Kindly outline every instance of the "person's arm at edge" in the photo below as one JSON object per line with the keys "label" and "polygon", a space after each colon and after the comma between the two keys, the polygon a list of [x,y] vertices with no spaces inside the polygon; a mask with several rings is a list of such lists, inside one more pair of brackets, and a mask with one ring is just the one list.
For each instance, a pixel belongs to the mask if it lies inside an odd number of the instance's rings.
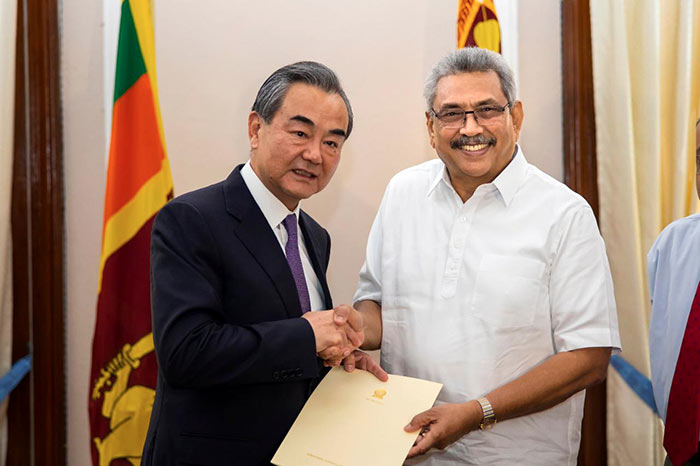
{"label": "person's arm at edge", "polygon": [[[555,406],[578,392],[601,382],[605,379],[611,351],[611,347],[590,347],[559,353],[552,356],[520,377],[484,395],[492,406],[498,422],[542,411]],[[414,432],[419,429],[426,431],[416,442],[409,452],[408,457],[423,454],[433,447],[444,448],[468,433],[479,428],[483,415],[481,406],[475,399],[459,404],[444,404],[423,412],[415,416],[405,428],[406,432]]]}
{"label": "person's arm at edge", "polygon": [[382,328],[381,305],[375,301],[369,300],[364,300],[356,303],[354,308],[363,316],[364,341],[360,348],[364,350],[375,350],[380,349],[382,336]]}

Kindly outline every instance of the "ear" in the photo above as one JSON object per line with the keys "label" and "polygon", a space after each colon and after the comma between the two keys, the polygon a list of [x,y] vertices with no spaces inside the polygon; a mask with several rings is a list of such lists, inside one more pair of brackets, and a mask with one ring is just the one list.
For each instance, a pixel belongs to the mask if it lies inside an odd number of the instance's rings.
{"label": "ear", "polygon": [[251,111],[248,118],[248,135],[250,143],[250,149],[254,150],[258,148],[260,140],[260,133],[262,129],[264,121],[257,112]]}
{"label": "ear", "polygon": [[426,120],[426,124],[429,136],[429,140],[430,144],[433,149],[435,148],[435,139],[434,130],[435,132],[434,125],[434,120],[431,116],[430,112],[425,111]]}
{"label": "ear", "polygon": [[520,132],[521,130],[524,116],[522,102],[517,99],[513,104],[511,109],[511,113],[515,135],[515,140],[518,141]]}

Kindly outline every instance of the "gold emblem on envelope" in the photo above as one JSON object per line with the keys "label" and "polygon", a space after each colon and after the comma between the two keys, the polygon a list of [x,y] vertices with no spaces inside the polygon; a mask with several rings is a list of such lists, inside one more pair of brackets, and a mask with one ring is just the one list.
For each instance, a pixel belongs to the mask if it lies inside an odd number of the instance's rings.
{"label": "gold emblem on envelope", "polygon": [[376,389],[373,394],[373,398],[378,398],[376,399],[382,400],[383,398],[387,393],[385,389]]}

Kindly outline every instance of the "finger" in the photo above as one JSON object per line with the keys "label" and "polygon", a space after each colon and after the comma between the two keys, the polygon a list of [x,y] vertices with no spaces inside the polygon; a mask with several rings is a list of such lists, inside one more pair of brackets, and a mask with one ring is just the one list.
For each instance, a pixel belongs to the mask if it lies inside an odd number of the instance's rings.
{"label": "finger", "polygon": [[342,305],[334,307],[334,322],[338,325],[344,325],[346,322],[350,313],[350,307],[346,305]]}
{"label": "finger", "polygon": [[352,351],[353,349],[346,335],[345,331],[334,326],[334,328],[328,330],[325,341],[326,344],[322,351],[328,348],[333,348],[336,353],[335,355],[344,357]]}
{"label": "finger", "polygon": [[345,325],[344,330],[345,328],[345,334],[347,338],[354,348],[356,348],[360,346],[364,340],[364,332],[358,332],[349,325]]}
{"label": "finger", "polygon": [[362,331],[364,327],[364,320],[362,314],[358,311],[352,307],[348,306],[347,305],[348,309],[347,322],[352,328],[358,332]]}
{"label": "finger", "polygon": [[325,360],[337,358],[341,360],[351,354],[354,348],[350,346],[347,341],[343,341],[330,345],[316,354],[321,358]]}
{"label": "finger", "polygon": [[324,360],[328,360],[336,358],[340,358],[344,351],[340,346],[329,346],[322,351],[318,353],[319,357]]}
{"label": "finger", "polygon": [[408,432],[413,432],[424,426],[428,425],[433,421],[432,409],[420,413],[412,418],[409,424],[404,427],[404,430]]}
{"label": "finger", "polygon": [[339,347],[338,348],[338,355],[341,359],[346,357],[352,353],[356,348],[352,344],[343,330],[340,330],[337,339],[335,346]]}
{"label": "finger", "polygon": [[433,434],[429,431],[419,434],[413,447],[408,452],[407,458],[409,458],[420,455],[425,453],[432,448],[434,440]]}
{"label": "finger", "polygon": [[366,371],[372,374],[381,381],[386,382],[388,379],[388,375],[381,367],[377,362],[368,355],[366,353],[356,352],[362,354],[363,356],[357,364],[357,367]]}
{"label": "finger", "polygon": [[407,458],[409,458],[420,455],[424,454],[432,447],[430,446],[424,445],[424,442],[421,442],[412,447],[409,451]]}
{"label": "finger", "polygon": [[356,364],[356,359],[354,353],[352,353],[346,357],[343,361],[343,365],[345,370],[348,372],[353,372],[355,368]]}
{"label": "finger", "polygon": [[342,360],[339,358],[330,358],[332,359],[324,360],[322,364],[326,367],[335,367],[340,365]]}

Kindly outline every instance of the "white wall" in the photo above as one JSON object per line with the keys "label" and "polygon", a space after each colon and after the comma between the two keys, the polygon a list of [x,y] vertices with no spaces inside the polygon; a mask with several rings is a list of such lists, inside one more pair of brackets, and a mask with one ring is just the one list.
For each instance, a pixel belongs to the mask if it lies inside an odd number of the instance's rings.
{"label": "white wall", "polygon": [[105,153],[103,87],[103,71],[102,8],[99,1],[74,0],[62,4],[61,31],[61,78],[63,113],[64,146],[66,273],[66,315],[67,421],[68,465],[90,466],[90,443],[88,412],[88,393],[92,337],[94,328],[105,179]]}
{"label": "white wall", "polygon": [[559,180],[563,180],[562,97],[561,49],[561,17],[560,0],[530,0],[519,3],[519,95],[523,103],[525,119],[520,141],[529,161]]}
{"label": "white wall", "polygon": [[[326,191],[303,203],[304,208],[330,230],[333,241],[329,280],[336,303],[350,301],[364,256],[364,243],[388,178],[401,169],[434,157],[427,142],[423,112],[422,85],[425,74],[440,57],[454,49],[457,0],[408,2],[399,0],[339,2],[323,0],[272,0],[264,2],[200,2],[173,0],[156,4],[157,63],[161,105],[176,194],[222,180],[236,164],[247,161],[246,117],[260,83],[277,67],[303,58],[321,61],[337,71],[353,104],[357,124],[343,151],[341,165]],[[105,68],[102,52],[102,6],[93,0],[74,0],[62,3],[62,71],[65,143],[67,273],[68,465],[89,465],[89,439],[87,410],[89,365],[94,320],[104,184],[105,110]],[[558,0],[536,0],[538,7],[532,14],[521,5],[518,10],[520,87],[527,114],[521,140],[529,159],[557,178],[562,178],[560,86],[559,7]]]}

